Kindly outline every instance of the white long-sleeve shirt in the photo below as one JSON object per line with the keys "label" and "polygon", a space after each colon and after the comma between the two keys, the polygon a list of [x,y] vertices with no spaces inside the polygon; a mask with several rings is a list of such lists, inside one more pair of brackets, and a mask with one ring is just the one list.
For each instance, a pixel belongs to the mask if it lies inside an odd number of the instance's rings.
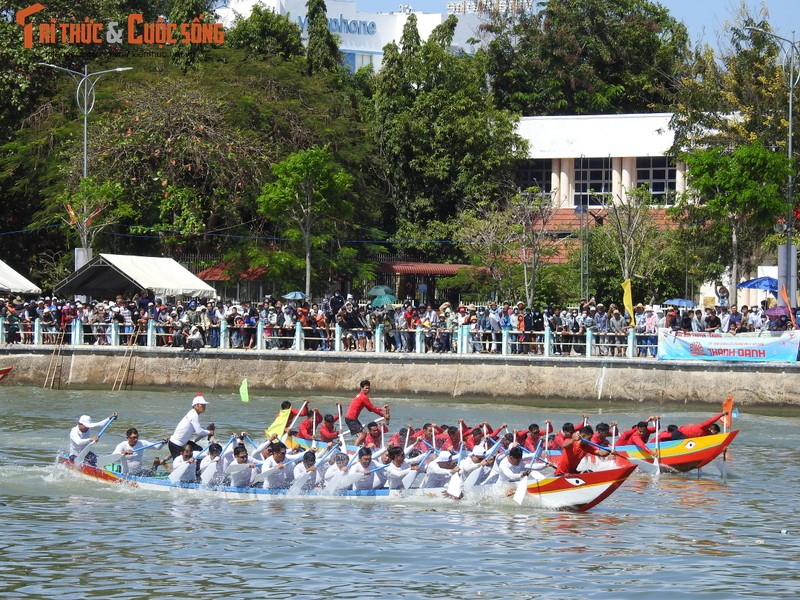
{"label": "white long-sleeve shirt", "polygon": [[[180,481],[186,483],[194,483],[197,478],[197,466],[195,462],[192,462],[185,470],[181,476]],[[186,462],[181,454],[173,459],[172,467],[173,471],[182,465]]]}
{"label": "white long-sleeve shirt", "polygon": [[115,448],[113,453],[133,452],[133,454],[123,454],[119,461],[121,466],[122,473],[127,474],[137,474],[141,472],[143,459],[143,452],[137,451],[146,446],[152,444],[146,440],[138,439],[134,446],[130,446],[127,440],[120,443]]}
{"label": "white long-sleeve shirt", "polygon": [[353,484],[353,489],[358,490],[367,490],[376,489],[383,486],[383,481],[379,474],[385,471],[385,470],[375,473],[367,473],[370,471],[381,466],[374,460],[365,468],[358,460],[350,469],[350,473],[359,473],[364,475]]}
{"label": "white long-sleeve shirt", "polygon": [[211,432],[200,425],[199,416],[196,410],[193,407],[181,420],[169,440],[170,442],[179,446],[185,445],[189,440],[192,435],[208,436]]}
{"label": "white long-sleeve shirt", "polygon": [[444,468],[438,462],[434,462],[429,464],[426,471],[426,476],[423,485],[426,488],[438,488],[446,486],[452,474],[452,468]]}
{"label": "white long-sleeve shirt", "polygon": [[512,465],[507,456],[495,462],[494,472],[498,473],[498,477],[497,481],[501,483],[506,482],[516,482],[520,480],[522,472],[528,468],[526,462],[521,460],[518,465]]}
{"label": "white long-sleeve shirt", "polygon": [[[263,487],[275,489],[286,488],[292,484],[293,480],[293,472],[292,464],[278,469],[268,475],[265,480]],[[266,471],[279,465],[272,456],[267,458],[262,467],[262,471]]]}
{"label": "white long-sleeve shirt", "polygon": [[101,427],[108,423],[111,417],[104,419],[104,420],[92,423],[91,428],[85,432],[81,432],[78,425],[77,425],[71,429],[69,439],[70,444],[69,455],[74,456],[78,455],[91,441],[92,434],[90,429],[92,428]]}

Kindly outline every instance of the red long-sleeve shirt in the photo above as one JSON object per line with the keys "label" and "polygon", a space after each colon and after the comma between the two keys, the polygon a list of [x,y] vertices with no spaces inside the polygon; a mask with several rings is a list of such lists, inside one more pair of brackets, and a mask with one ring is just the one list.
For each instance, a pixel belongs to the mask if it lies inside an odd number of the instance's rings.
{"label": "red long-sleeve shirt", "polygon": [[380,416],[385,417],[384,413],[382,408],[375,407],[371,402],[367,395],[362,392],[360,392],[352,401],[346,413],[346,418],[354,420],[358,419],[361,412],[365,409]]}
{"label": "red long-sleeve shirt", "polygon": [[712,434],[709,427],[722,417],[724,416],[724,413],[720,413],[699,424],[690,424],[678,427],[678,430],[687,437],[699,437]]}
{"label": "red long-sleeve shirt", "polygon": [[332,423],[323,422],[319,429],[319,439],[324,442],[328,443],[337,439],[339,434],[338,430],[334,427],[334,423],[338,421],[338,415],[334,417],[334,422]]}
{"label": "red long-sleeve shirt", "polygon": [[577,468],[582,459],[588,454],[596,454],[598,449],[583,443],[579,440],[567,440],[562,447],[562,452],[557,465],[556,474],[567,474],[577,472]]}
{"label": "red long-sleeve shirt", "polygon": [[648,427],[645,435],[640,435],[637,427],[635,427],[622,433],[617,442],[617,446],[634,445],[644,452],[649,454],[650,450],[646,445],[649,439],[650,435],[656,431],[655,427]]}

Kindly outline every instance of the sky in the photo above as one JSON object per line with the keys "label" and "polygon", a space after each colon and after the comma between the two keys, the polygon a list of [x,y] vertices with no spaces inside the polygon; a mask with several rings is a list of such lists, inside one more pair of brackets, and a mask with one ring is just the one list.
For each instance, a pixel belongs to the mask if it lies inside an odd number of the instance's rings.
{"label": "sky", "polygon": [[[739,5],[739,0],[660,0],[659,3],[668,9],[674,18],[686,23],[692,42],[701,41],[717,48],[717,32],[722,31],[724,22],[733,20]],[[763,3],[769,11],[769,19],[776,34],[792,39],[792,31],[797,30],[800,38],[800,0],[764,0]],[[446,12],[447,0],[355,0],[359,11],[380,12],[397,11],[399,5],[406,4],[419,11],[428,12]],[[758,0],[744,0],[756,15],[762,2]]]}

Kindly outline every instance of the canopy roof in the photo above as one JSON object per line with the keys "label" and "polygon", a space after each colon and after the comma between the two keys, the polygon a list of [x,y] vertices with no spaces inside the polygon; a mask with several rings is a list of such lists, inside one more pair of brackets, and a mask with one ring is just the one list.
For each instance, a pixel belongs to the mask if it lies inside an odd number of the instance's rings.
{"label": "canopy roof", "polygon": [[55,291],[60,294],[85,294],[97,297],[108,296],[127,292],[134,293],[143,289],[150,289],[159,297],[178,296],[211,298],[216,296],[216,290],[204,282],[171,258],[134,256],[110,254],[99,254],[56,286]]}
{"label": "canopy roof", "polygon": [[0,259],[0,292],[26,294],[40,294],[42,290],[1,260]]}

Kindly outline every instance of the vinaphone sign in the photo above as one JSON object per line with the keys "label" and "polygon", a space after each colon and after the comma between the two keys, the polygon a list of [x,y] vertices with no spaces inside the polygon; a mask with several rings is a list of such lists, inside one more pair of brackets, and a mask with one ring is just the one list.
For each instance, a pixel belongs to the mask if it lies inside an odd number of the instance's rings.
{"label": "vinaphone sign", "polygon": [[125,42],[134,45],[201,44],[211,44],[220,45],[224,43],[224,31],[222,23],[205,23],[202,14],[188,23],[172,23],[159,18],[154,22],[145,22],[143,15],[139,13],[131,13],[125,22],[113,21],[106,23],[89,18],[76,22],[60,22],[53,18],[48,21],[34,23],[29,20],[31,16],[46,9],[44,5],[37,3],[16,12],[16,23],[23,28],[24,48],[33,48],[35,39],[41,45],[61,44],[76,45],[101,44],[121,44]]}

